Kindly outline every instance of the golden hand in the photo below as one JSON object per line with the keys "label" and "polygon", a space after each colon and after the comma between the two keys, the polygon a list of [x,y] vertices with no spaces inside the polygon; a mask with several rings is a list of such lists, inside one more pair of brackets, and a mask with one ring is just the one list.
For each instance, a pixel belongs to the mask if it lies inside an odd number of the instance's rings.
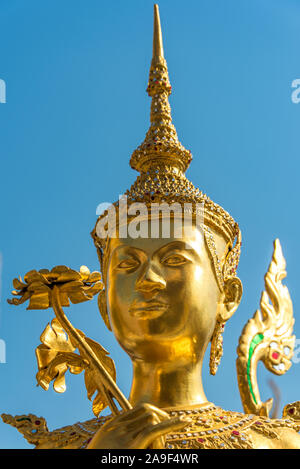
{"label": "golden hand", "polygon": [[113,418],[100,428],[90,443],[87,449],[145,449],[150,447],[157,449],[164,448],[164,441],[163,436],[168,433],[182,429],[190,424],[191,420],[186,417],[181,417],[170,418],[167,413],[152,405],[148,404],[139,404],[134,408]]}

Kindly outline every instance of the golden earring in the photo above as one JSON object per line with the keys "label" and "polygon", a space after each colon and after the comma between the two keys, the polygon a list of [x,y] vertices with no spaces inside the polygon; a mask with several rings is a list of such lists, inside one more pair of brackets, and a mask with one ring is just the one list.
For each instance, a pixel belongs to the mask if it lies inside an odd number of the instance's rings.
{"label": "golden earring", "polygon": [[209,367],[210,365],[210,374],[215,375],[217,371],[219,365],[223,354],[223,338],[222,334],[224,330],[225,325],[225,321],[219,321],[218,318],[216,324],[211,341],[210,360]]}
{"label": "golden earring", "polygon": [[106,296],[106,292],[107,291],[103,290],[99,293],[98,298],[98,306],[99,310],[107,328],[111,331],[112,330],[111,327],[109,320],[107,309]]}

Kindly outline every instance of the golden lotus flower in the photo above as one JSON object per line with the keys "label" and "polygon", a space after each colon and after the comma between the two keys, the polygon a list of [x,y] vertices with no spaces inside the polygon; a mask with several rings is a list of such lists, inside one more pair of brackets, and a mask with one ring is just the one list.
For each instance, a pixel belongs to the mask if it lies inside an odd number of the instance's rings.
{"label": "golden lotus flower", "polygon": [[13,280],[13,285],[15,289],[12,294],[20,297],[7,300],[9,304],[19,305],[29,300],[28,310],[35,309],[46,309],[52,306],[52,302],[51,293],[54,286],[58,286],[61,306],[65,307],[70,305],[69,300],[75,304],[90,300],[103,289],[103,284],[101,281],[101,275],[98,271],[90,273],[89,269],[82,265],[79,272],[71,269],[66,266],[56,266],[50,271],[47,269],[42,269],[38,271],[32,270],[26,273],[23,281],[21,277]]}
{"label": "golden lotus flower", "polygon": [[[96,416],[108,405],[116,416],[119,411],[113,399],[117,400],[123,410],[132,408],[116,384],[116,372],[114,363],[107,352],[100,344],[89,338],[81,331],[75,328],[64,313],[63,307],[70,305],[69,300],[74,304],[90,300],[104,288],[99,272],[90,272],[86,266],[82,266],[78,272],[65,266],[57,266],[50,271],[46,269],[29,271],[24,277],[24,282],[21,278],[12,280],[15,289],[12,294],[19,297],[7,301],[11,304],[18,305],[30,300],[27,309],[45,309],[52,307],[56,316],[46,328],[41,336],[41,343],[36,350],[38,365],[37,381],[42,388],[48,390],[51,380],[55,391],[62,392],[66,391],[65,375],[68,370],[74,374],[85,372],[85,383],[89,399],[93,401],[93,411]],[[77,348],[79,353],[74,353]]]}

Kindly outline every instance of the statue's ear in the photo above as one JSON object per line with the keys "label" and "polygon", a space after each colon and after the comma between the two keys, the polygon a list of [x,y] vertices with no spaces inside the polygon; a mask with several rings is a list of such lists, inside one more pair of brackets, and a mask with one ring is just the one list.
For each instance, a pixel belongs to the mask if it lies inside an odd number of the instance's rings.
{"label": "statue's ear", "polygon": [[112,331],[107,310],[106,296],[106,292],[107,291],[103,290],[99,293],[98,298],[98,304],[99,310],[106,326],[110,331]]}
{"label": "statue's ear", "polygon": [[224,286],[224,290],[221,295],[219,303],[218,312],[220,317],[222,321],[226,322],[234,313],[237,309],[240,303],[242,295],[243,290],[241,280],[237,277],[233,277],[226,280]]}

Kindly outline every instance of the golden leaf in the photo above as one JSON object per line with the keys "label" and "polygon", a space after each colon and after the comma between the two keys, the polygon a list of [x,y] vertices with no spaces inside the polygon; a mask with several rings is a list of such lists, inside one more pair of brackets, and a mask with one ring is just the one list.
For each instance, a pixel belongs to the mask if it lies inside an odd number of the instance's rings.
{"label": "golden leaf", "polygon": [[[67,335],[56,317],[45,329],[41,335],[41,343],[36,349],[36,354],[38,365],[38,372],[36,376],[38,384],[45,390],[49,390],[49,386],[52,380],[55,391],[61,393],[66,391],[65,375],[68,370],[73,374],[77,374],[85,370],[85,383],[89,401],[95,395],[92,406],[94,413],[97,417],[100,413],[108,404],[105,394],[99,390],[103,387],[97,382],[94,370],[89,367],[88,361],[83,358],[83,354],[80,345],[78,348],[80,355],[74,353],[76,346]],[[114,381],[116,380],[116,370],[113,360],[108,356],[108,352],[97,342],[89,338],[81,331],[76,330],[85,340]]]}
{"label": "golden leaf", "polygon": [[38,383],[43,389],[48,390],[50,382],[53,381],[53,386],[55,391],[61,393],[66,390],[65,377],[67,370],[74,374],[78,374],[85,368],[86,364],[82,357],[74,352],[76,347],[72,343],[61,326],[58,320],[56,318],[51,321],[51,326],[48,324],[41,336],[41,342],[43,343],[36,348],[36,354],[38,365],[38,372],[36,376]]}
{"label": "golden leaf", "polygon": [[106,400],[103,395],[99,392],[98,392],[94,400],[93,399],[92,409],[95,416],[98,417],[100,413],[104,410],[107,405]]}
{"label": "golden leaf", "polygon": [[35,350],[38,363],[38,366],[39,370],[40,370],[47,367],[50,362],[54,359],[57,354],[57,350],[52,350],[44,344],[40,344]]}
{"label": "golden leaf", "polygon": [[[91,400],[96,391],[98,391],[93,401],[93,411],[96,418],[100,413],[108,404],[104,394],[99,391],[97,384],[95,380],[95,375],[93,371],[88,367],[85,372],[85,384],[86,386],[88,399]],[[112,359],[108,356],[108,352],[98,343],[91,339],[86,337],[85,339],[109,374],[110,374],[114,381],[116,381],[116,371],[114,363]]]}
{"label": "golden leaf", "polygon": [[42,343],[52,350],[59,352],[73,352],[76,347],[74,346],[57,319],[55,318],[51,321],[51,326],[48,324],[46,328],[41,335],[40,339]]}

